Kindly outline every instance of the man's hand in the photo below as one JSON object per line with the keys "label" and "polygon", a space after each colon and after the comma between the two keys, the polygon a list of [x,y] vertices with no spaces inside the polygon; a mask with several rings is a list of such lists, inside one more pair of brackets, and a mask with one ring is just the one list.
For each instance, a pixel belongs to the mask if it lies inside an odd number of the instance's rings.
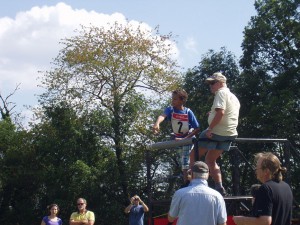
{"label": "man's hand", "polygon": [[212,131],[211,130],[207,130],[206,133],[207,138],[212,138]]}

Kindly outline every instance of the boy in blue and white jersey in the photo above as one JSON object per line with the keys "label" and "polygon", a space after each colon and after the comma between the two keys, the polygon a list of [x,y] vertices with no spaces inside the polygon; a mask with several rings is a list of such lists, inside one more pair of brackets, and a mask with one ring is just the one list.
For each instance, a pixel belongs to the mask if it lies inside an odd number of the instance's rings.
{"label": "boy in blue and white jersey", "polygon": [[[153,126],[154,133],[158,133],[160,129],[160,123],[164,121],[167,117],[167,120],[171,121],[173,132],[175,136],[175,140],[181,140],[186,138],[190,138],[199,133],[200,129],[199,124],[193,112],[188,108],[184,107],[185,102],[186,103],[188,96],[185,90],[181,89],[178,89],[172,92],[172,99],[171,106],[167,107],[162,114],[158,117],[156,122]],[[191,144],[187,146],[180,147],[181,159],[181,163],[184,180],[185,184],[187,181],[187,172],[189,168],[189,156],[192,148]]]}

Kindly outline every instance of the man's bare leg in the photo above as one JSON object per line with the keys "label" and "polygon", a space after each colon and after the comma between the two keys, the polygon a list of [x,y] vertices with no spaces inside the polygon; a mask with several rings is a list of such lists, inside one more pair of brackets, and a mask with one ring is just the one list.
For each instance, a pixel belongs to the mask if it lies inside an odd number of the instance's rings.
{"label": "man's bare leg", "polygon": [[209,168],[211,177],[212,177],[215,183],[215,187],[217,191],[224,192],[220,194],[225,194],[225,190],[222,184],[222,177],[220,168],[216,162],[216,160],[220,157],[223,152],[223,150],[212,150],[208,151],[205,158],[205,162],[206,162]]}

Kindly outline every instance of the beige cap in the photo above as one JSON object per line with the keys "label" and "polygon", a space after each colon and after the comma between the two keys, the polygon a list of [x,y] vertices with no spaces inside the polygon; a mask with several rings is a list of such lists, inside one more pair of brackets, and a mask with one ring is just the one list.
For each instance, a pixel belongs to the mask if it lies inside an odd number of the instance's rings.
{"label": "beige cap", "polygon": [[208,83],[212,82],[213,81],[219,81],[223,83],[226,83],[227,78],[221,73],[219,72],[217,72],[215,73],[209,77],[207,78],[205,82]]}

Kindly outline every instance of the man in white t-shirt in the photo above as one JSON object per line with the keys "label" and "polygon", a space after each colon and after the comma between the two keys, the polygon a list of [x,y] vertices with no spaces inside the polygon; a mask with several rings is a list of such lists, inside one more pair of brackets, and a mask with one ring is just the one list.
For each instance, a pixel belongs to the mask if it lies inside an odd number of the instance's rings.
{"label": "man in white t-shirt", "polygon": [[208,128],[200,134],[199,147],[199,158],[206,154],[205,161],[209,167],[210,174],[215,182],[215,189],[223,195],[227,194],[222,184],[222,178],[220,169],[216,162],[216,161],[221,155],[225,151],[229,151],[231,142],[237,137],[237,130],[239,114],[240,105],[239,101],[235,95],[228,90],[226,83],[227,79],[222,73],[218,72],[211,76],[206,79],[206,83],[209,84],[210,89],[211,93],[215,95],[213,104],[210,111],[208,115]]}

